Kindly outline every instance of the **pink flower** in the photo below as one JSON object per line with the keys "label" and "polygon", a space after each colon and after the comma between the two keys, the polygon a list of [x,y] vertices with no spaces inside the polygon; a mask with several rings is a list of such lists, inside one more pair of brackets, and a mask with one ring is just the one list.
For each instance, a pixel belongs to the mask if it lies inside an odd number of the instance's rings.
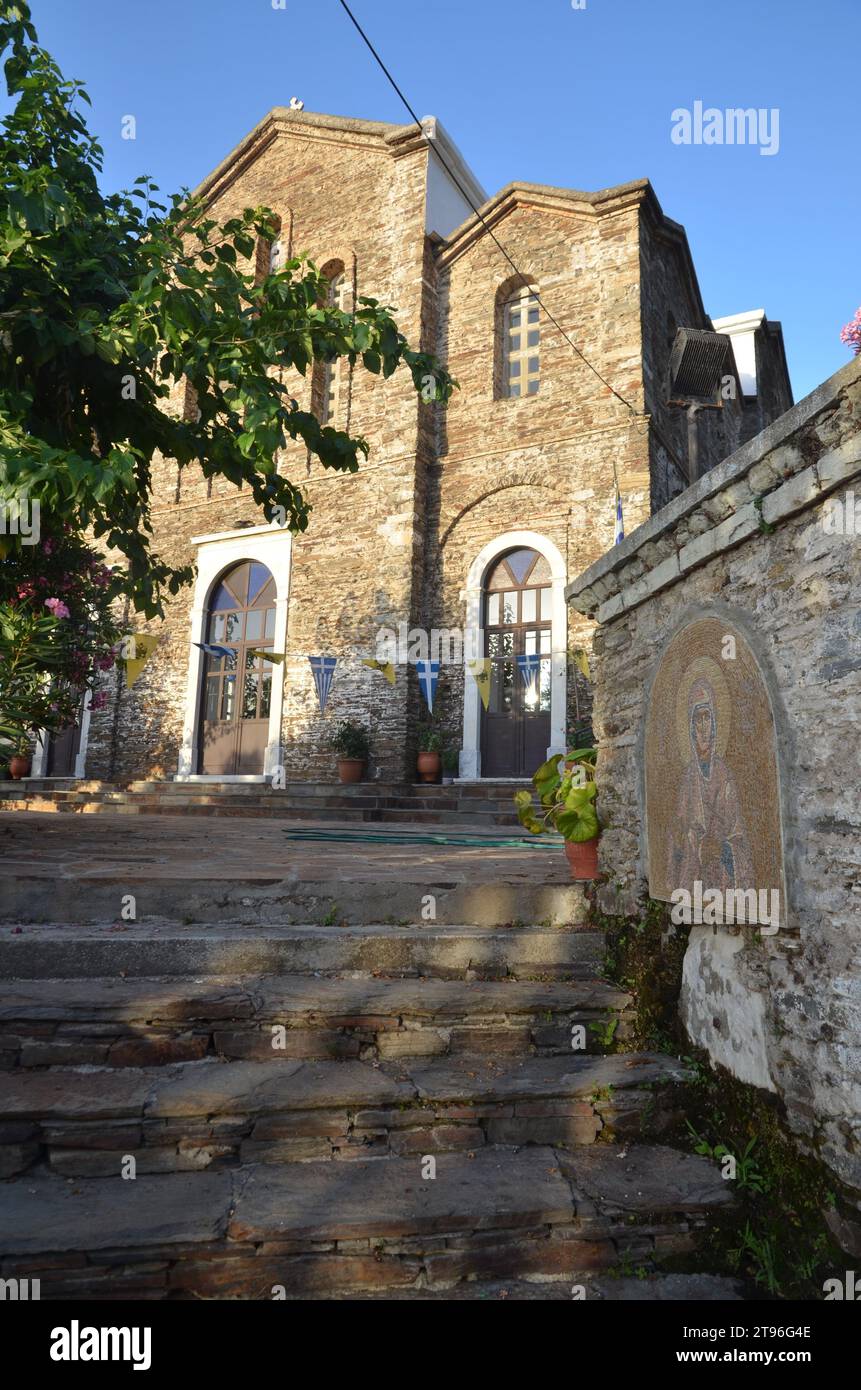
{"label": "pink flower", "polygon": [[91,699],[90,706],[91,710],[100,710],[106,707],[107,701],[107,693],[103,691],[99,691],[94,694]]}
{"label": "pink flower", "polygon": [[846,346],[851,347],[856,355],[861,353],[861,307],[856,312],[852,320],[842,329],[840,334],[841,340]]}
{"label": "pink flower", "polygon": [[44,605],[56,618],[68,618],[70,615],[70,611],[64,602],[58,598],[49,598],[44,601]]}
{"label": "pink flower", "polygon": [[96,657],[94,663],[97,669],[102,671],[106,671],[111,669],[115,663],[115,658],[112,652],[108,654]]}
{"label": "pink flower", "polygon": [[46,538],[42,544],[42,548],[45,554],[48,555],[52,554],[54,549],[54,543],[51,538]]}

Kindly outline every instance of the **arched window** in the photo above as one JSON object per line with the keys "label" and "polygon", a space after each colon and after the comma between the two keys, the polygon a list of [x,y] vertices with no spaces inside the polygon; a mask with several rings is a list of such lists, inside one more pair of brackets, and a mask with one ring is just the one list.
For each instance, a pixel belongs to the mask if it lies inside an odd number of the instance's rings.
{"label": "arched window", "polygon": [[538,298],[536,288],[523,284],[506,298],[502,306],[501,324],[502,342],[502,394],[510,398],[538,394],[540,375],[540,335]]}
{"label": "arched window", "polygon": [[243,561],[224,574],[211,595],[205,633],[205,643],[225,648],[229,654],[205,654],[200,729],[200,771],[214,774],[261,773],[267,740],[272,688],[273,666],[263,653],[272,646],[275,628],[275,582],[267,567],[256,561]]}
{"label": "arched window", "polygon": [[[334,361],[323,364],[320,403],[320,424],[337,425],[341,414],[342,362],[340,358]],[[327,299],[328,306],[344,311],[347,292],[347,280],[343,271],[339,271],[330,278]]]}
{"label": "arched window", "polygon": [[[347,374],[342,369],[342,358],[329,362],[315,362],[312,377],[312,410],[322,425],[343,427],[346,400]],[[349,311],[352,302],[351,287],[342,260],[331,260],[324,265],[321,272],[328,282],[326,293],[321,303],[344,312]]]}

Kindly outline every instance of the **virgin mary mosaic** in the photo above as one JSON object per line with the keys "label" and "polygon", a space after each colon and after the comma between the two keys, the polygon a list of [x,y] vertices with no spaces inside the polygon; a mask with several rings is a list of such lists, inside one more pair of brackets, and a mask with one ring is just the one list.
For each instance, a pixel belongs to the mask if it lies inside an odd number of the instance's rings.
{"label": "virgin mary mosaic", "polygon": [[778,785],[774,727],[769,698],[757,665],[743,636],[719,618],[704,618],[689,625],[674,636],[663,655],[650,695],[645,737],[646,813],[651,896],[669,902],[675,890],[694,892],[696,882],[704,889],[779,889],[783,886]]}

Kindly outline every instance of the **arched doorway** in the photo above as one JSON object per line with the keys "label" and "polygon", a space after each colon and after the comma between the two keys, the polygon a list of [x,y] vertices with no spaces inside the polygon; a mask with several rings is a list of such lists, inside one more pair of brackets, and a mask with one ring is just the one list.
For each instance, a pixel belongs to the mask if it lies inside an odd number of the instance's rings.
{"label": "arched doorway", "polygon": [[[485,655],[491,659],[491,677],[488,707],[482,718],[481,745],[483,776],[526,778],[546,759],[551,730],[552,576],[548,560],[532,547],[519,547],[498,558],[487,573],[484,585],[482,624],[485,636]],[[527,683],[521,672],[517,657],[538,657],[534,679]]]}
{"label": "arched doorway", "polygon": [[272,648],[275,631],[276,586],[269,568],[257,561],[242,561],[224,573],[212,591],[204,631],[204,642],[229,648],[231,655],[204,655],[198,743],[198,771],[210,775],[262,774],[269,732],[272,697],[273,666],[257,649]]}

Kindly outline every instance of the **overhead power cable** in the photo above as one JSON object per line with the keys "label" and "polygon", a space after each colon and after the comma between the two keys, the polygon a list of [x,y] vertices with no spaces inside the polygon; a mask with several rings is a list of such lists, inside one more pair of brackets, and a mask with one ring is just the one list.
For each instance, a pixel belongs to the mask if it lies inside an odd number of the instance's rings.
{"label": "overhead power cable", "polygon": [[[515,273],[525,285],[529,284],[528,278],[519,268],[506,248],[500,241],[444,156],[436,143],[429,140],[432,149],[464,199]],[[421,135],[426,134],[418,116],[345,0],[339,0],[340,4],[416,125]],[[643,417],[628,400],[615,389],[577,346],[547,307],[537,292],[533,291],[540,308],[580,359],[602,383],[608,391],[638,419]],[[617,469],[613,461],[614,477]]]}

